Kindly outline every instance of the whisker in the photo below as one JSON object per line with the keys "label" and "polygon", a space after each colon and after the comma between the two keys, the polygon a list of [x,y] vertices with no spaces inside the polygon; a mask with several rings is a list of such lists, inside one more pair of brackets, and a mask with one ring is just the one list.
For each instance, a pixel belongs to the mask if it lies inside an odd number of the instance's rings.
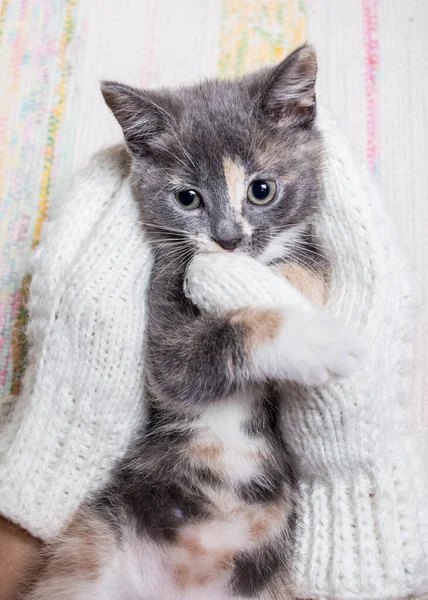
{"label": "whisker", "polygon": [[296,240],[295,245],[299,250],[304,250],[306,254],[307,253],[317,256],[326,260],[330,260],[331,259],[331,255],[330,253],[330,257],[327,252],[325,253],[321,251],[319,252],[315,250],[314,250],[298,240]]}
{"label": "whisker", "polygon": [[158,237],[160,238],[156,238],[148,240],[150,244],[155,244],[159,247],[171,247],[169,246],[179,247],[188,243],[185,239],[175,238],[170,238]]}
{"label": "whisker", "polygon": [[189,249],[189,245],[187,243],[184,247],[184,245],[177,248],[178,247],[169,247],[169,251],[163,252],[162,253],[162,258],[163,260],[171,257],[172,256],[177,256],[181,253]]}
{"label": "whisker", "polygon": [[180,233],[187,235],[188,235],[188,232],[182,229],[178,229],[168,226],[164,226],[146,221],[140,219],[140,223],[149,227],[171,232]]}
{"label": "whisker", "polygon": [[[171,257],[168,261],[164,268],[162,268],[155,278],[151,284],[150,295],[153,293],[154,285],[158,280],[171,266],[173,264],[178,260],[181,260],[181,253],[177,253]],[[181,266],[179,265],[178,269]]]}
{"label": "whisker", "polygon": [[193,250],[189,248],[189,251],[183,255],[181,257],[181,262],[175,270],[171,274],[168,280],[166,288],[166,292],[168,292],[169,286],[172,278],[175,274],[183,265],[189,257],[193,254]]}
{"label": "whisker", "polygon": [[[327,261],[331,260],[331,255],[326,249],[316,246],[316,249],[312,248],[305,239],[306,234],[302,234],[302,239],[297,237],[292,240],[283,240],[282,244],[285,251],[289,251],[294,249],[298,249],[314,256],[317,256]],[[277,237],[278,229],[274,227],[264,232],[263,231],[266,242],[264,249],[266,249],[268,244]],[[279,227],[279,232],[284,231],[284,228]]]}
{"label": "whisker", "polygon": [[183,165],[186,169],[186,170],[188,169],[188,165],[182,160],[172,152],[168,150],[164,147],[162,147],[160,151],[165,152],[171,156]]}
{"label": "whisker", "polygon": [[319,273],[301,257],[296,255],[292,257],[293,261],[295,262],[313,274],[314,276],[319,277]]}
{"label": "whisker", "polygon": [[197,168],[195,164],[191,158],[189,154],[185,149],[174,128],[174,136],[176,139],[183,152],[190,162],[197,172]]}

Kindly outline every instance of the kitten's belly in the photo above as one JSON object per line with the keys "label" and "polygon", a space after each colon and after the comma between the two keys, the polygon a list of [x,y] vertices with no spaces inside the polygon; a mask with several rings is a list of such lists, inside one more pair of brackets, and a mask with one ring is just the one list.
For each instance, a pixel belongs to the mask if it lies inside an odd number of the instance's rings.
{"label": "kitten's belly", "polygon": [[212,572],[208,581],[209,566],[200,565],[197,569],[200,582],[192,581],[192,577],[197,577],[195,567],[190,571],[186,571],[186,565],[173,557],[168,557],[166,552],[148,541],[143,541],[141,539],[127,544],[125,548],[119,551],[114,559],[114,567],[106,569],[106,573],[91,591],[86,598],[98,598],[105,600],[199,600],[230,600],[233,596],[227,591],[227,572],[221,577],[212,578]]}
{"label": "kitten's belly", "polygon": [[[289,490],[284,482],[283,494],[268,502],[247,502],[240,495],[240,488],[266,478],[266,461],[273,461],[266,438],[251,431],[249,425],[259,402],[261,390],[253,389],[244,394],[236,394],[205,408],[195,423],[192,437],[184,452],[187,460],[196,469],[209,470],[218,477],[218,484],[209,480],[199,482],[200,491],[210,502],[210,517],[202,521],[183,521],[172,540],[159,544],[149,537],[137,536],[129,526],[123,531],[121,548],[116,548],[95,593],[105,600],[129,599],[134,600],[236,600],[241,596],[231,591],[236,568],[236,560],[244,554],[250,556],[260,553],[260,549],[268,547],[274,552],[284,553],[283,536],[292,507]],[[270,580],[269,576],[253,598],[269,598]],[[260,564],[247,565],[247,570],[263,567],[263,559]],[[281,579],[280,573],[275,573],[273,579]]]}
{"label": "kitten's belly", "polygon": [[196,467],[207,467],[217,474],[223,482],[233,486],[246,483],[261,476],[261,464],[269,459],[270,450],[264,437],[249,433],[249,425],[250,419],[261,394],[261,390],[254,387],[243,393],[234,394],[205,408],[195,424],[193,437],[186,451],[189,462]]}
{"label": "kitten's belly", "polygon": [[[184,527],[178,536],[176,543],[162,547],[150,540],[137,537],[131,529],[125,531],[119,548],[116,544],[109,552],[104,553],[101,548],[97,549],[103,558],[99,565],[99,574],[97,579],[79,588],[80,592],[71,597],[81,600],[119,600],[239,600],[240,596],[231,592],[229,587],[233,569],[233,559],[237,552],[254,550],[268,541],[276,539],[284,524],[281,506],[274,507],[265,507],[261,510],[242,511],[229,520],[220,519]],[[270,600],[272,596],[266,590],[253,598]],[[284,599],[288,598],[284,588]]]}

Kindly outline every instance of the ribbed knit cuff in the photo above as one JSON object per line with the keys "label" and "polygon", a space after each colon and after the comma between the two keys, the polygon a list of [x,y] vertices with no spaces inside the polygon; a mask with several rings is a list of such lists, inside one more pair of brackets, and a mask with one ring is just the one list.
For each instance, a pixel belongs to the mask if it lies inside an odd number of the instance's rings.
{"label": "ribbed knit cuff", "polygon": [[300,483],[304,500],[298,547],[297,597],[318,600],[324,599],[333,600],[381,600],[404,598],[427,590],[428,582],[428,559],[421,529],[427,526],[420,519],[418,504],[414,489],[407,489],[407,497],[403,498],[401,474],[394,471],[387,473],[359,473],[348,479],[334,478],[330,480],[316,479]]}

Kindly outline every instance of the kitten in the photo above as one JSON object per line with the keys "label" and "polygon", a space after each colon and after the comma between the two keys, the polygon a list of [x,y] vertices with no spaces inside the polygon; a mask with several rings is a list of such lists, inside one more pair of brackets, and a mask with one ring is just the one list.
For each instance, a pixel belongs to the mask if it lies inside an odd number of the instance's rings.
{"label": "kitten", "polygon": [[329,267],[316,247],[311,226],[323,199],[321,172],[323,142],[315,124],[315,98],[316,58],[312,49],[304,45],[280,64],[234,81],[210,81],[177,90],[142,91],[109,81],[102,85],[103,96],[122,127],[132,160],[131,177],[135,197],[141,209],[142,225],[155,253],[150,288],[146,356],[146,393],[149,415],[104,489],[81,509],[53,550],[43,576],[30,597],[35,599],[225,600],[231,598],[286,599],[292,596],[294,550],[299,501],[291,452],[280,432],[278,382],[292,380],[308,385],[324,383],[330,375],[346,376],[356,363],[354,341],[323,311],[291,308],[241,310],[220,317],[201,313],[183,294],[183,282],[189,261],[196,253],[235,252],[245,254],[318,291],[318,301],[323,296],[322,280]]}

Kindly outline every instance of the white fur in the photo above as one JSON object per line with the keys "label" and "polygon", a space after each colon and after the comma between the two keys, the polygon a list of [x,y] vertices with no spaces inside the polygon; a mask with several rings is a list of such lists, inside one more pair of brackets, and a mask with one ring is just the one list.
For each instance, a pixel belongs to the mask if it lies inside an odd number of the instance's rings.
{"label": "white fur", "polygon": [[[48,583],[40,582],[25,600],[119,600],[218,600],[244,600],[227,590],[230,571],[226,570],[202,585],[193,584],[181,589],[174,576],[177,567],[188,566],[194,572],[203,574],[213,572],[218,552],[236,551],[241,548],[252,548],[248,542],[249,534],[248,519],[237,517],[230,521],[221,522],[217,521],[208,522],[199,528],[198,541],[207,551],[206,555],[196,556],[184,549],[174,548],[170,552],[152,541],[142,540],[131,528],[126,531],[120,543],[116,545],[112,552],[103,556],[95,579],[86,574],[53,578]],[[268,593],[260,596],[260,600],[274,600]],[[289,597],[284,593],[284,600]]]}
{"label": "white fur", "polygon": [[243,233],[246,235],[251,235],[253,231],[253,227],[243,215],[243,204],[246,200],[247,194],[247,183],[245,171],[243,164],[240,162],[233,161],[230,157],[225,157],[223,160],[223,167],[229,196],[229,200],[233,213],[234,219],[241,225]]}
{"label": "white fur", "polygon": [[270,239],[266,247],[261,254],[257,256],[256,260],[263,264],[267,264],[273,260],[287,255],[287,249],[293,249],[293,243],[299,240],[302,233],[306,227],[303,223],[303,225],[298,225],[285,229]]}
{"label": "white fur", "polygon": [[252,367],[261,379],[270,378],[285,381],[289,380],[310,386],[318,386],[323,385],[333,377],[346,377],[355,371],[360,361],[361,351],[360,345],[354,333],[330,315],[322,311],[310,312],[296,308],[281,310],[284,317],[284,323],[281,327],[277,337],[272,341],[268,341],[256,350],[252,358]]}
{"label": "white fur", "polygon": [[246,196],[246,181],[245,170],[242,163],[233,161],[230,157],[225,157],[223,160],[223,166],[229,197],[229,201],[231,206],[237,215],[242,214],[242,208],[243,202]]}
{"label": "white fur", "polygon": [[207,407],[195,424],[195,436],[189,448],[189,455],[196,461],[198,454],[194,452],[193,447],[216,445],[222,450],[216,464],[223,476],[229,477],[231,483],[243,483],[256,478],[259,473],[259,467],[249,453],[255,453],[268,454],[268,449],[264,440],[245,433],[244,426],[250,413],[250,407],[258,399],[258,391],[254,390],[246,395],[238,393],[221,401]]}
{"label": "white fur", "polygon": [[190,236],[192,240],[196,243],[197,248],[200,252],[213,253],[224,253],[228,252],[218,244],[211,239],[210,239],[208,235],[201,233]]}

